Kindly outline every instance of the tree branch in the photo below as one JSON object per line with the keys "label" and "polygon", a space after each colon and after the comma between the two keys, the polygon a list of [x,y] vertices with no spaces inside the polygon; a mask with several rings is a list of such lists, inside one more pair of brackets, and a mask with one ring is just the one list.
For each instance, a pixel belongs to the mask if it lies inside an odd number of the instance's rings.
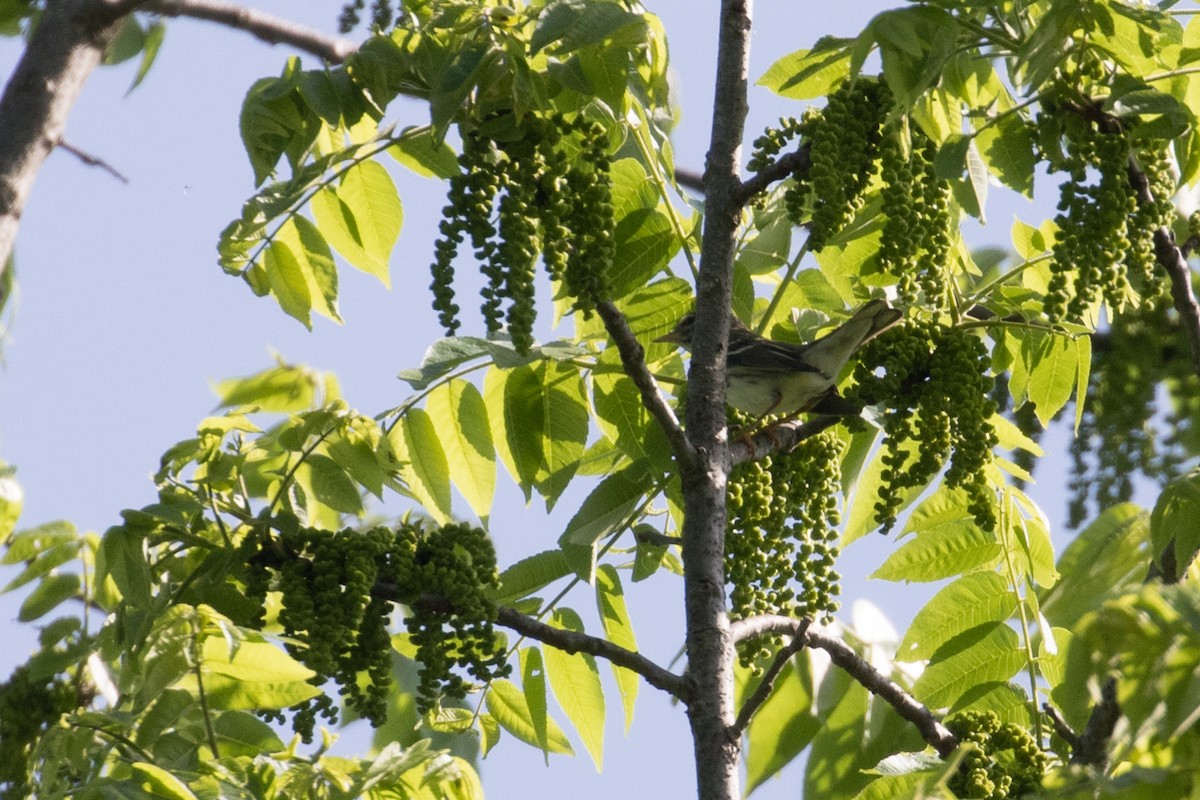
{"label": "tree branch", "polygon": [[619,646],[607,640],[582,633],[553,627],[508,607],[502,607],[498,610],[497,623],[525,636],[569,653],[585,653],[603,658],[640,675],[651,685],[672,695],[685,703],[689,702],[688,693],[688,683],[684,678],[665,669],[638,653]]}
{"label": "tree branch", "polygon": [[820,415],[807,421],[787,420],[770,425],[753,433],[747,437],[734,436],[734,440],[730,446],[731,462],[735,464],[758,459],[775,452],[788,452],[803,441],[824,431],[841,421],[842,417],[831,415]]}
{"label": "tree branch", "polygon": [[766,190],[773,183],[781,180],[797,172],[807,172],[811,166],[811,148],[806,145],[795,151],[785,154],[756,174],[742,183],[739,190],[739,201],[743,206],[760,193]]}
{"label": "tree branch", "polygon": [[681,464],[680,474],[684,498],[683,551],[687,657],[692,700],[687,707],[693,742],[699,800],[732,800],[740,796],[739,779],[740,737],[732,734],[735,718],[732,667],[735,655],[727,614],[724,552],[727,477],[730,467],[728,437],[725,420],[726,368],[736,237],[741,218],[739,163],[748,105],[747,95],[752,0],[721,0],[712,123],[704,175],[705,206],[695,314],[698,320],[692,340],[687,392],[687,436],[697,455],[695,465]]}
{"label": "tree branch", "polygon": [[1122,712],[1116,694],[1116,679],[1110,676],[1101,687],[1101,698],[1093,709],[1083,732],[1079,736],[1069,763],[1095,766],[1101,770],[1106,769],[1108,762],[1107,746]]}
{"label": "tree branch", "polygon": [[774,615],[762,615],[732,623],[732,631],[735,642],[767,634],[778,633],[802,635],[806,646],[825,650],[833,662],[871,692],[886,701],[903,718],[915,726],[923,738],[944,758],[958,746],[957,738],[925,707],[903,689],[855,653],[846,643],[809,621]]}
{"label": "tree branch", "polygon": [[144,5],[144,11],[171,17],[187,17],[206,20],[244,31],[269,44],[286,44],[314,55],[331,64],[339,64],[358,49],[358,45],[350,40],[331,36],[312,28],[253,9],[220,0],[152,0]]}
{"label": "tree branch", "polygon": [[13,249],[22,213],[37,175],[47,156],[61,142],[68,114],[88,78],[119,29],[120,11],[102,0],[48,0],[44,11],[0,98],[0,203],[0,274],[5,269]]}
{"label": "tree branch", "polygon": [[606,300],[597,304],[597,312],[604,323],[610,337],[617,346],[625,372],[639,390],[643,404],[656,420],[666,435],[676,458],[682,463],[695,463],[696,456],[674,412],[646,364],[644,349],[636,339],[623,314],[611,301]]}
{"label": "tree branch", "polygon": [[805,633],[811,623],[810,619],[806,618],[799,621],[801,626],[794,637],[775,656],[752,695],[748,698],[739,712],[734,724],[734,734],[740,736],[744,733],[754,715],[769,697],[773,690],[775,681],[790,659],[806,645]]}
{"label": "tree branch", "polygon": [[[1192,275],[1184,253],[1176,244],[1173,232],[1164,226],[1154,230],[1153,237],[1156,259],[1170,277],[1173,303],[1177,311],[1189,345],[1193,370],[1200,376],[1200,308],[1192,288]],[[1136,192],[1138,203],[1144,206],[1155,203],[1146,175],[1131,157],[1127,166],[1128,180]]]}

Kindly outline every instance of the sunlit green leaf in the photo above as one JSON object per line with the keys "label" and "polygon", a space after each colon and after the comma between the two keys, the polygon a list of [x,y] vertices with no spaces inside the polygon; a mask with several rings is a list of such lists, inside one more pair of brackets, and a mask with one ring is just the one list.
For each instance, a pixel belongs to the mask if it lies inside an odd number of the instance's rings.
{"label": "sunlit green leaf", "polygon": [[[623,589],[616,569],[606,563],[597,569],[595,582],[598,611],[606,636],[610,642],[633,652],[639,652],[632,624],[625,601]],[[638,675],[625,668],[612,664],[614,677],[621,695],[625,718],[625,729],[627,734],[632,723],[634,707],[640,683]]]}
{"label": "sunlit green leaf", "polygon": [[[489,713],[504,729],[520,740],[535,747],[541,748],[533,726],[531,713],[522,691],[510,681],[501,679],[492,682],[486,696],[486,706]],[[547,718],[547,744],[550,752],[558,753],[573,754],[573,750],[565,734],[552,718]]]}
{"label": "sunlit green leaf", "polygon": [[491,509],[496,477],[496,458],[488,420],[488,412],[481,395],[474,385],[462,380],[454,380],[439,385],[428,396],[425,408],[436,431],[446,456],[449,473],[453,482],[477,516],[486,523]]}
{"label": "sunlit green leaf", "polygon": [[[548,648],[545,654],[547,676],[557,701],[575,728],[599,773],[602,767],[604,726],[606,709],[597,665],[593,656],[585,653],[568,653],[557,648]],[[575,612],[569,609],[561,608],[554,611],[550,622],[556,627],[583,633],[583,623]]]}

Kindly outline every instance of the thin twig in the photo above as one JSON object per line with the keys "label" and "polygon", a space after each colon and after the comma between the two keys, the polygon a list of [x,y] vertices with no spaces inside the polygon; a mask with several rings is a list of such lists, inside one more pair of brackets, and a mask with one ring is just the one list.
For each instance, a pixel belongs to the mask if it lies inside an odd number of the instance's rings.
{"label": "thin twig", "polygon": [[805,646],[822,649],[828,653],[833,663],[842,669],[860,684],[889,704],[903,718],[915,726],[923,739],[945,758],[959,745],[956,737],[936,718],[932,712],[889,678],[878,671],[844,642],[818,626],[799,619],[775,615],[762,615],[731,623],[734,642],[773,633],[796,634],[802,630]]}
{"label": "thin twig", "polygon": [[1047,702],[1043,706],[1043,710],[1049,718],[1054,732],[1061,738],[1065,740],[1074,752],[1078,748],[1079,740],[1078,734],[1067,724],[1053,705]]}
{"label": "thin twig", "polygon": [[143,5],[143,10],[165,16],[203,19],[245,31],[269,44],[286,44],[315,55],[332,64],[340,63],[357,50],[357,44],[349,40],[330,36],[315,29],[253,9],[219,0],[153,0]]}
{"label": "thin twig", "polygon": [[702,174],[698,172],[684,168],[676,168],[675,173],[675,181],[681,186],[692,190],[700,194],[704,194],[704,183]]}
{"label": "thin twig", "polygon": [[743,205],[758,194],[764,191],[773,183],[783,179],[799,171],[807,171],[811,166],[810,147],[803,146],[796,151],[787,153],[750,178],[742,182],[737,197],[738,201]]}
{"label": "thin twig", "polygon": [[101,168],[123,183],[127,184],[130,182],[128,178],[104,160],[79,149],[65,141],[60,139],[57,145],[57,147],[75,156],[86,165]]}
{"label": "thin twig", "polygon": [[747,728],[754,715],[768,699],[774,687],[774,683],[792,656],[804,648],[807,642],[805,634],[812,620],[807,618],[800,620],[801,625],[797,633],[776,655],[772,663],[764,673],[760,682],[753,693],[742,706],[733,727],[733,735],[740,736]]}
{"label": "thin twig", "polygon": [[695,454],[685,435],[675,414],[646,364],[644,350],[634,335],[621,311],[610,301],[599,302],[596,309],[619,352],[625,372],[639,390],[643,404],[658,423],[667,437],[676,458],[685,463],[695,461]]}

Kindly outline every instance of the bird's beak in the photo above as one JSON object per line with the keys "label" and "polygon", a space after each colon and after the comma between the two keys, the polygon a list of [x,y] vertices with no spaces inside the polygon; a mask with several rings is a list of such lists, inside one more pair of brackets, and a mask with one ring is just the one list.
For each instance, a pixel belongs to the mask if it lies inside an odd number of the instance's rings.
{"label": "bird's beak", "polygon": [[676,328],[664,335],[653,340],[654,342],[667,343],[678,345],[685,344],[682,340],[678,329]]}

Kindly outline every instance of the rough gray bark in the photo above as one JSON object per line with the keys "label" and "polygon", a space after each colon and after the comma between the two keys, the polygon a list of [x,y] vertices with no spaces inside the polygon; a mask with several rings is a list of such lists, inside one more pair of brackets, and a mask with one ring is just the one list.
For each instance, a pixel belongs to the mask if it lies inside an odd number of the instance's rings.
{"label": "rough gray bark", "polygon": [[37,174],[46,158],[61,140],[69,112],[88,77],[99,63],[105,49],[118,32],[121,15],[115,5],[95,0],[49,0],[39,24],[0,98],[0,274],[7,267],[22,214]]}
{"label": "rough gray bark", "polygon": [[738,770],[741,742],[735,730],[733,670],[734,645],[730,630],[725,592],[724,543],[726,514],[725,495],[730,459],[725,420],[725,364],[730,314],[735,237],[741,214],[739,165],[746,111],[751,0],[722,0],[712,129],[703,182],[706,193],[696,311],[699,320],[691,347],[687,408],[687,432],[697,458],[690,464],[680,464],[686,514],[683,528],[687,635],[688,675],[692,683],[688,713],[693,737],[699,799],[704,800],[734,800],[740,795]]}

